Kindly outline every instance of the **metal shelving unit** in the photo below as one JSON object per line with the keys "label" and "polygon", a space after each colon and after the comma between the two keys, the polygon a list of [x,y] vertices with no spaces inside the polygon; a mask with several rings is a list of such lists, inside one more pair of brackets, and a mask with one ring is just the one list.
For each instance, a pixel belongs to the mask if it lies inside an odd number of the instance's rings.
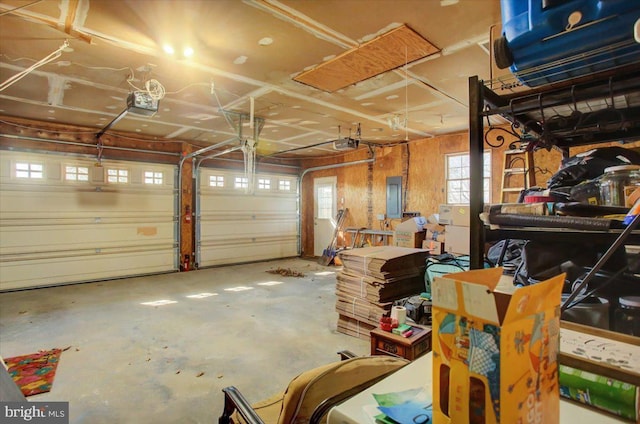
{"label": "metal shelving unit", "polygon": [[[474,76],[469,79],[469,111],[470,137],[469,141],[471,190],[470,207],[471,218],[470,227],[470,265],[473,270],[483,267],[484,242],[503,238],[529,238],[558,240],[557,229],[546,232],[542,229],[531,231],[516,229],[487,230],[478,215],[483,211],[483,153],[485,146],[485,122],[491,118],[499,116],[511,122],[514,135],[518,136],[532,148],[560,149],[566,158],[570,147],[616,141],[622,143],[640,140],[640,65],[633,65],[608,73],[538,88],[534,90],[499,95],[485,82]],[[613,231],[606,233],[598,233],[598,243],[609,246],[618,234]],[[581,232],[563,232],[562,236],[594,240],[594,235]],[[635,230],[631,238],[638,239],[638,234]]]}

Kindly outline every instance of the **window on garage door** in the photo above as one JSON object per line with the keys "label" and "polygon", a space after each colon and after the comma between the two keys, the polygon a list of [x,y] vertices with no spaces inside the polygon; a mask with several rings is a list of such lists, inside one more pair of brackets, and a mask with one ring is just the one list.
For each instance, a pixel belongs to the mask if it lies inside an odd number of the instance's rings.
{"label": "window on garage door", "polygon": [[129,171],[126,169],[118,169],[109,168],[107,171],[107,182],[115,184],[125,184],[129,182]]}
{"label": "window on garage door", "polygon": [[17,178],[36,179],[42,179],[43,177],[44,167],[42,163],[26,162],[16,162],[15,167],[15,175]]}
{"label": "window on garage door", "polygon": [[89,180],[89,169],[88,167],[73,165],[66,165],[65,170],[64,177],[65,181],[69,181],[88,182]]}

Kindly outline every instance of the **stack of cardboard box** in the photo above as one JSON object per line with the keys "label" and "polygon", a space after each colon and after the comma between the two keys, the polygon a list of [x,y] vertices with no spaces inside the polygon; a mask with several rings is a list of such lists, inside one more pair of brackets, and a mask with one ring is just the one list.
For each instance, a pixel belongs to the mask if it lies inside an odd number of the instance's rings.
{"label": "stack of cardboard box", "polygon": [[337,297],[336,310],[339,314],[337,329],[341,332],[368,340],[370,331],[379,325],[380,318],[390,312],[393,301],[423,292],[425,264],[428,252],[420,249],[391,246],[376,246],[342,251],[339,255],[344,267],[337,275],[336,293]]}
{"label": "stack of cardboard box", "polygon": [[468,205],[440,205],[438,216],[438,223],[444,227],[444,250],[448,253],[460,255],[470,255],[470,211]]}

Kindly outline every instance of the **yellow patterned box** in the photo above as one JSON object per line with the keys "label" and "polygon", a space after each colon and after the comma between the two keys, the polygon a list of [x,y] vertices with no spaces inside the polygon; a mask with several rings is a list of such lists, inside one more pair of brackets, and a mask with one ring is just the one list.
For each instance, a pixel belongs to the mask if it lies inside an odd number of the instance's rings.
{"label": "yellow patterned box", "polygon": [[450,274],[435,278],[432,284],[433,405],[434,424],[450,423],[493,424],[539,423],[552,424],[559,422],[558,363],[561,295],[564,279],[564,273],[540,283],[512,290],[496,289],[502,274],[502,267]]}

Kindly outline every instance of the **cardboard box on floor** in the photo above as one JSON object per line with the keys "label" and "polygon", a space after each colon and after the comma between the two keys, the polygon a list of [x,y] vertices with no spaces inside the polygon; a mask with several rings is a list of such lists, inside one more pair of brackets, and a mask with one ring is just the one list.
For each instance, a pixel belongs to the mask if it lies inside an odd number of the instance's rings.
{"label": "cardboard box on floor", "polygon": [[426,236],[426,231],[423,229],[426,224],[426,217],[413,217],[399,224],[395,229],[393,239],[393,244],[400,247],[421,248]]}
{"label": "cardboard box on floor", "polygon": [[435,278],[432,284],[433,378],[433,416],[435,424],[483,423],[487,424],[536,423],[553,424],[559,422],[558,362],[560,325],[559,312],[564,273],[538,284],[515,289],[512,294],[497,292],[496,287],[502,275],[502,267],[450,274]]}

